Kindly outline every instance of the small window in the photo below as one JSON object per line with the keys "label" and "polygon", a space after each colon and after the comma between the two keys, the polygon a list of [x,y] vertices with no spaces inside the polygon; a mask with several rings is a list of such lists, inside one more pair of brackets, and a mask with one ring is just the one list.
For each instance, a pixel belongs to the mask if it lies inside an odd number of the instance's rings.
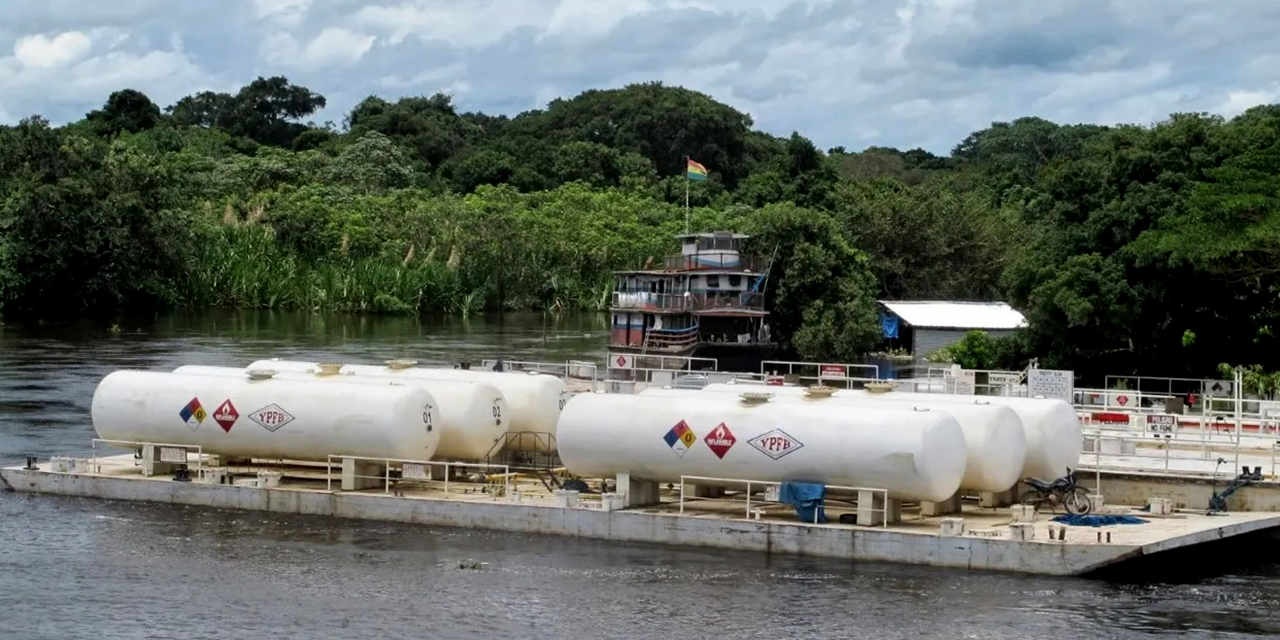
{"label": "small window", "polygon": [[728,275],[729,288],[736,289],[741,287],[742,279],[742,275]]}
{"label": "small window", "polygon": [[706,281],[706,287],[709,289],[719,289],[719,275],[705,275]]}

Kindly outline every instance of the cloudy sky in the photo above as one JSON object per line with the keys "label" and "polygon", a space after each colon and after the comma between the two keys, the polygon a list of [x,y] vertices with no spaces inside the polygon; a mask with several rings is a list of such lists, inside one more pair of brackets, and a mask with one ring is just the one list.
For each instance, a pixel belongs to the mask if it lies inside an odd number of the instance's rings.
{"label": "cloudy sky", "polygon": [[1175,111],[1209,111],[1231,116],[1258,103],[1280,101],[1280,0],[535,0],[0,0],[0,123],[39,113],[58,123],[79,118],[114,90],[129,87],[144,91],[163,106],[199,90],[233,91],[258,75],[283,75],[327,96],[330,107],[316,119],[337,121],[366,94],[390,97],[449,92],[463,109],[514,114],[584,90],[653,79],[694,88],[752,114],[758,127],[783,136],[797,129],[823,147],[918,146],[944,153],[969,132],[999,120],[1034,114],[1060,122],[1151,123]]}

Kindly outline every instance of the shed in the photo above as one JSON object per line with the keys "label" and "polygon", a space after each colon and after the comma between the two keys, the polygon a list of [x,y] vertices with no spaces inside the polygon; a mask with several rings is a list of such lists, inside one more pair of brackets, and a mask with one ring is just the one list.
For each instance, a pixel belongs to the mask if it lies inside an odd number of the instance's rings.
{"label": "shed", "polygon": [[892,301],[891,301],[881,300],[881,322],[884,337],[898,344],[909,345],[915,360],[922,360],[931,353],[961,340],[970,330],[981,330],[994,338],[1005,337],[1028,324],[1022,314],[1003,302]]}

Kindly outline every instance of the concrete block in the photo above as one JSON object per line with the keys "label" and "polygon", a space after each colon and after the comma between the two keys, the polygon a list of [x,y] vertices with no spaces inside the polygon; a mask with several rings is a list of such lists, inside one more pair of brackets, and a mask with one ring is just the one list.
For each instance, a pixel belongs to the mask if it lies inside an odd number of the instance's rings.
{"label": "concrete block", "polygon": [[857,511],[857,523],[861,526],[877,526],[896,523],[901,521],[901,504],[899,500],[891,499],[885,501],[884,494],[876,491],[863,490],[858,492]]}
{"label": "concrete block", "polygon": [[554,493],[554,502],[555,506],[565,508],[572,508],[577,506],[579,501],[579,491],[557,490]]}
{"label": "concrete block", "polygon": [[1035,521],[1035,507],[1030,505],[1015,505],[1010,508],[1013,523],[1030,523]]}
{"label": "concrete block", "polygon": [[1090,493],[1089,497],[1094,511],[1100,510],[1104,505],[1104,498],[1103,494],[1099,493]]}
{"label": "concrete block", "polygon": [[1017,541],[1028,541],[1034,539],[1034,525],[1030,523],[1015,523],[1010,525],[1010,539]]}
{"label": "concrete block", "polygon": [[961,501],[959,493],[946,500],[935,502],[924,501],[920,503],[921,515],[929,517],[961,512]]}
{"label": "concrete block", "polygon": [[614,493],[604,493],[601,497],[602,510],[606,512],[618,511],[624,508],[625,502],[624,496]]}
{"label": "concrete block", "polygon": [[383,465],[361,461],[351,458],[342,458],[341,490],[346,491],[364,490],[385,485]]}
{"label": "concrete block", "polygon": [[710,499],[723,498],[725,495],[725,489],[721,487],[708,486],[704,485],[686,484],[685,489],[686,497],[690,496],[698,498],[706,498]]}
{"label": "concrete block", "polygon": [[1067,526],[1054,523],[1050,523],[1048,526],[1048,533],[1050,541],[1065,541],[1065,537]]}
{"label": "concrete block", "polygon": [[1172,511],[1172,500],[1168,498],[1157,497],[1153,497],[1148,500],[1149,508],[1151,515],[1169,515]]}
{"label": "concrete block", "polygon": [[965,525],[963,518],[941,518],[940,535],[946,537],[955,537],[964,535]]}
{"label": "concrete block", "polygon": [[195,482],[202,484],[211,484],[216,485],[229,484],[227,477],[227,470],[222,467],[201,467]]}
{"label": "concrete block", "polygon": [[624,497],[624,505],[628,508],[655,504],[660,502],[659,484],[654,481],[643,480],[624,473],[616,476],[615,491]]}
{"label": "concrete block", "polygon": [[1005,492],[980,492],[979,497],[979,503],[981,507],[988,508],[999,508],[1011,505],[1017,500],[1017,484]]}
{"label": "concrete block", "polygon": [[283,473],[274,471],[259,471],[257,475],[258,483],[258,488],[279,488]]}

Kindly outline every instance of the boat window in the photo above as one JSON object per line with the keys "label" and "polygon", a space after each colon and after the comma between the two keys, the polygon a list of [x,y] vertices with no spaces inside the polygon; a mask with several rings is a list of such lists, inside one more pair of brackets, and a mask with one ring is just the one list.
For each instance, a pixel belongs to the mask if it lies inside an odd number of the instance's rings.
{"label": "boat window", "polygon": [[719,288],[719,275],[705,275],[706,281],[706,287],[709,289],[715,289]]}
{"label": "boat window", "polygon": [[729,275],[728,278],[729,287],[735,289],[740,287],[742,282],[742,277],[739,275]]}

